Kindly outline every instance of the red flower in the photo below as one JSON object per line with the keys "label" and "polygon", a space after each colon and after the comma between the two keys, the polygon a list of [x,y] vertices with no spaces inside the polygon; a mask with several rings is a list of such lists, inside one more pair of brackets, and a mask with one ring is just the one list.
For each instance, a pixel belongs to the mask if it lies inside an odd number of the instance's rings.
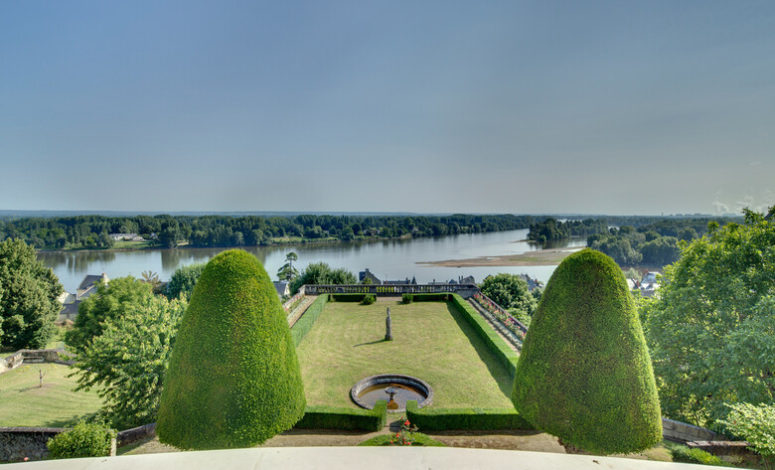
{"label": "red flower", "polygon": [[404,423],[405,426],[409,426],[410,425],[410,421],[407,419]]}

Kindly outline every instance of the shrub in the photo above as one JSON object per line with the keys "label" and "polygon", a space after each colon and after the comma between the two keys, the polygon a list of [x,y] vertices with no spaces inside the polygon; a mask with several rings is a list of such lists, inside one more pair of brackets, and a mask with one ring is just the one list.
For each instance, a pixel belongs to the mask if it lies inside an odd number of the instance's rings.
{"label": "shrub", "polygon": [[718,420],[726,427],[726,431],[747,441],[752,449],[762,457],[764,466],[771,469],[775,466],[775,404],[765,404],[755,405],[748,403],[739,403],[727,406],[732,409],[725,420]]}
{"label": "shrub", "polygon": [[409,304],[413,302],[414,296],[413,294],[403,294],[402,297],[402,303],[407,304]]}
{"label": "shrub", "polygon": [[425,293],[421,294],[411,294],[413,297],[413,301],[417,302],[424,301],[447,301],[451,299],[452,294],[448,293]]}
{"label": "shrub", "polygon": [[372,410],[345,408],[341,407],[315,406],[307,407],[303,418],[296,424],[295,428],[302,429],[329,429],[375,431],[379,431],[385,426],[386,420],[387,403],[386,400],[378,400]]}
{"label": "shrub", "polygon": [[535,428],[516,412],[513,408],[494,409],[468,408],[441,409],[437,408],[418,408],[417,402],[409,399],[406,406],[407,416],[409,420],[420,428],[426,431],[469,430],[510,430],[514,429],[531,430]]}
{"label": "shrub", "polygon": [[557,268],[548,283],[525,340],[517,368],[512,399],[518,412],[537,428],[557,436],[565,443],[593,453],[631,453],[651,447],[662,440],[660,409],[652,368],[640,323],[622,271],[610,257],[587,248],[568,257]]}
{"label": "shrub", "polygon": [[298,346],[317,320],[329,299],[329,294],[322,294],[310,305],[304,313],[301,318],[298,319],[291,329],[292,338],[295,346]]}
{"label": "shrub", "polygon": [[[406,445],[413,446],[432,446],[445,447],[446,445],[441,442],[431,438],[425,434],[418,432],[414,432],[407,434],[411,442]],[[383,446],[402,445],[395,442],[395,434],[384,434],[366,440],[358,444],[358,446]]]}
{"label": "shrub", "polygon": [[370,305],[376,302],[376,296],[372,294],[368,294],[364,296],[362,301],[361,302],[362,305]]}
{"label": "shrub", "polygon": [[456,306],[466,320],[482,338],[485,344],[506,369],[513,375],[515,371],[517,361],[519,357],[516,352],[509,347],[505,342],[469,303],[457,294],[451,294],[452,304]]}
{"label": "shrub", "polygon": [[348,294],[331,294],[331,301],[344,302],[361,302],[365,298],[366,294],[361,293],[357,293],[353,294],[352,293]]}
{"label": "shrub", "polygon": [[253,255],[241,250],[228,250],[217,255],[208,263],[197,282],[188,308],[182,320],[165,379],[158,416],[157,431],[160,441],[182,448],[204,449],[253,446],[280,432],[291,428],[304,415],[305,401],[299,366],[286,317],[273,286],[263,267]]}
{"label": "shrub", "polygon": [[55,459],[110,456],[111,452],[111,440],[116,437],[116,432],[99,424],[80,422],[73,428],[67,431],[61,433],[50,439],[47,443],[50,458]]}
{"label": "shrub", "polygon": [[701,449],[696,448],[692,448],[682,445],[670,443],[667,447],[671,455],[674,462],[682,462],[709,465],[724,466],[725,464],[720,458]]}

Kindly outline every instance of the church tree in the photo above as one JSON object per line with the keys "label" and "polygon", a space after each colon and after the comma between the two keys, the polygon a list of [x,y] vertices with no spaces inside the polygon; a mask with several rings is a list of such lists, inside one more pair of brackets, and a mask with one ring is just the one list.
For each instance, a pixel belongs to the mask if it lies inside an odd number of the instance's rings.
{"label": "church tree", "polygon": [[0,243],[0,346],[16,350],[24,348],[36,349],[45,347],[55,331],[54,323],[62,306],[56,299],[64,290],[53,272],[38,261],[33,247],[18,239],[8,239]]}
{"label": "church tree", "polygon": [[304,414],[305,401],[299,365],[286,318],[275,289],[263,267],[253,255],[241,250],[229,250],[219,254],[206,265],[196,285],[176,338],[165,379],[158,416],[157,431],[161,442],[187,449],[233,448],[253,446],[280,432],[291,428]]}
{"label": "church tree", "polygon": [[636,452],[653,446],[662,440],[660,408],[651,362],[638,316],[621,269],[611,258],[597,251],[586,249],[568,257],[558,266],[547,285],[526,337],[516,372],[512,400],[520,414],[537,428],[559,437],[564,445],[599,454]]}

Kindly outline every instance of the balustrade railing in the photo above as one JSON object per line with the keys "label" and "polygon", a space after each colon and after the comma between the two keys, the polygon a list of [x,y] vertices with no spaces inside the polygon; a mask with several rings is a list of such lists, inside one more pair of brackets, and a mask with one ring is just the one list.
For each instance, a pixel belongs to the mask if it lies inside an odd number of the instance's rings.
{"label": "balustrade railing", "polygon": [[476,301],[486,309],[491,312],[494,316],[511,330],[521,334],[522,338],[524,338],[528,328],[521,322],[495,302],[483,293],[479,292],[473,296]]}
{"label": "balustrade railing", "polygon": [[300,292],[304,292],[307,295],[360,293],[387,296],[399,296],[403,294],[446,293],[465,293],[471,295],[475,292],[478,292],[478,287],[474,284],[392,284],[388,285],[376,284],[372,285],[366,284],[359,284],[355,285],[305,285],[301,287]]}

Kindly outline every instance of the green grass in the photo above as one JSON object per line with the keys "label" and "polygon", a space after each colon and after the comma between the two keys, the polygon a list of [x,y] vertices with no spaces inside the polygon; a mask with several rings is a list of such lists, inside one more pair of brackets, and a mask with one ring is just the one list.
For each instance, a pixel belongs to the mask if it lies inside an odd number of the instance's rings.
{"label": "green grass", "polygon": [[[71,370],[69,366],[47,363],[24,365],[0,375],[0,426],[27,426],[64,427],[74,424],[80,418],[98,411],[101,405],[101,400],[95,391],[73,391],[76,384],[75,378],[66,378]],[[44,372],[43,387],[39,389],[39,368]]]}
{"label": "green grass", "polygon": [[154,246],[153,242],[148,240],[140,241],[129,241],[122,240],[114,242],[112,249],[128,249],[126,250],[134,249],[142,249],[151,248]]}
{"label": "green grass", "polygon": [[[482,341],[453,305],[443,302],[424,302],[405,305],[393,300],[361,305],[349,302],[330,302],[297,349],[308,405],[357,407],[349,399],[349,390],[356,382],[370,375],[389,373],[407,374],[423,379],[431,385],[434,391],[433,407],[446,408],[465,407],[512,408],[509,396],[512,384],[509,374],[486,348]],[[385,342],[385,309],[390,306],[394,341]]]}

